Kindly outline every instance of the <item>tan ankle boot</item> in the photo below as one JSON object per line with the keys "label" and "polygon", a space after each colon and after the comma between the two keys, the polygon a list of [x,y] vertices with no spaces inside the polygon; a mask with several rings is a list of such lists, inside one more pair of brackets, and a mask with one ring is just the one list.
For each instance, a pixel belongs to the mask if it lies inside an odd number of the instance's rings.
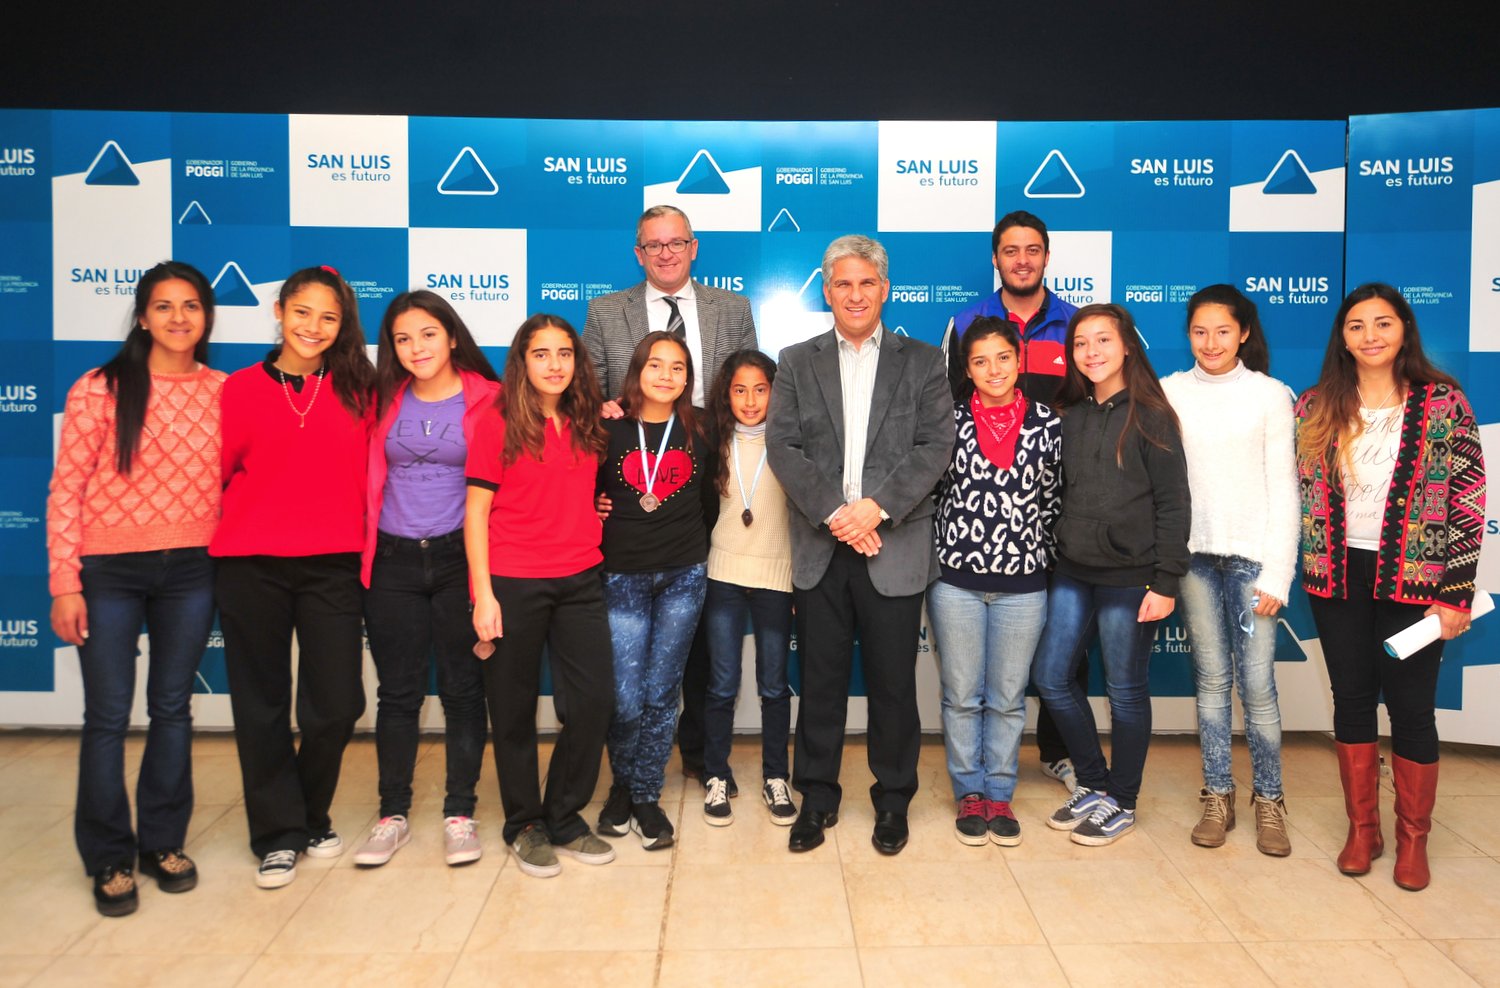
{"label": "tan ankle boot", "polygon": [[1205,788],[1200,791],[1199,798],[1203,805],[1203,813],[1202,817],[1191,833],[1191,841],[1196,845],[1206,847],[1220,847],[1226,842],[1227,832],[1235,828],[1234,789],[1224,794],[1216,794]]}
{"label": "tan ankle boot", "polygon": [[1283,796],[1273,799],[1255,793],[1252,798],[1252,803],[1255,813],[1257,838],[1256,846],[1261,853],[1272,856],[1288,856],[1291,852],[1291,845],[1285,822],[1287,813]]}

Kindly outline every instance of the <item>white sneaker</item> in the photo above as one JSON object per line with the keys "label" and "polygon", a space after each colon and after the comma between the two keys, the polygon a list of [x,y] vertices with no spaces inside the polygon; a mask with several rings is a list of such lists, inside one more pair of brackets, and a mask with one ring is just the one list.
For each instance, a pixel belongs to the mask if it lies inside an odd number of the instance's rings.
{"label": "white sneaker", "polygon": [[475,831],[476,821],[466,816],[451,816],[444,819],[444,833],[445,861],[450,866],[468,863],[478,860],[482,855],[482,847]]}
{"label": "white sneaker", "polygon": [[297,852],[290,850],[277,850],[269,853],[263,858],[256,876],[256,883],[259,888],[272,889],[288,885],[295,879],[296,871]]}
{"label": "white sneaker", "polygon": [[381,818],[373,828],[370,835],[355,852],[353,860],[356,865],[365,866],[379,866],[388,862],[400,848],[406,845],[411,839],[407,817],[399,814]]}
{"label": "white sneaker", "polygon": [[1075,771],[1070,759],[1065,758],[1052,762],[1042,762],[1041,769],[1043,775],[1059,781],[1070,794],[1077,788],[1077,779]]}
{"label": "white sneaker", "polygon": [[340,836],[331,829],[321,834],[314,834],[309,837],[308,845],[305,852],[309,857],[328,859],[340,857],[343,852],[343,845]]}

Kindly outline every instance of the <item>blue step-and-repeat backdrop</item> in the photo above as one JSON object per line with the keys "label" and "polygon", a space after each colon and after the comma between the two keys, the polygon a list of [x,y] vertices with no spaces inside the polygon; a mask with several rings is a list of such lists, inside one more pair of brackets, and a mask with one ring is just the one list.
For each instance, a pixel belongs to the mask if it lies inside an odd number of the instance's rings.
{"label": "blue step-and-repeat backdrop", "polygon": [[[821,295],[820,255],[831,238],[852,231],[877,235],[890,251],[892,289],[884,320],[894,331],[936,343],[950,315],[997,288],[988,239],[996,217],[1015,208],[1038,213],[1052,230],[1048,287],[1071,302],[1118,301],[1134,311],[1161,374],[1188,366],[1183,303],[1200,286],[1227,280],[1260,303],[1277,375],[1298,390],[1314,381],[1332,317],[1346,286],[1377,277],[1401,285],[1417,305],[1428,347],[1470,387],[1483,422],[1500,422],[1500,397],[1482,385],[1500,369],[1500,309],[1500,110],[1357,118],[1351,121],[1039,122],[692,122],[463,119],[417,117],[0,111],[0,332],[9,348],[0,373],[0,724],[77,724],[82,710],[75,655],[49,633],[43,505],[60,415],[68,385],[114,352],[127,328],[133,285],[143,269],[168,256],[191,262],[213,279],[219,305],[212,362],[229,371],[261,359],[276,333],[270,304],[285,274],[309,263],[336,266],[356,290],[368,335],[396,292],[425,287],[449,297],[497,363],[523,318],[537,310],[561,314],[581,327],[588,300],[641,280],[631,249],[636,218],[645,206],[672,202],[687,211],[701,242],[695,278],[751,297],[763,347],[770,353],[832,325]],[[1326,679],[1306,603],[1297,591],[1280,629],[1278,679],[1288,728],[1326,728],[1330,719]],[[1466,739],[1500,741],[1473,713],[1476,696],[1500,697],[1495,635],[1482,623],[1446,663],[1439,701]],[[1193,728],[1190,649],[1178,624],[1161,627],[1152,677],[1160,729]],[[221,647],[213,641],[202,667],[199,724],[229,724]],[[935,657],[925,627],[920,662],[924,724],[938,727]]]}

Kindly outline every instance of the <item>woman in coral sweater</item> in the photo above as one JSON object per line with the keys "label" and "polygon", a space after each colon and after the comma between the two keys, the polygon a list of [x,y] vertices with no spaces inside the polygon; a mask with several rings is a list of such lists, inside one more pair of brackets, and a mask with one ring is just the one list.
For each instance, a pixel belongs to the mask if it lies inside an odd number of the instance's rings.
{"label": "woman in coral sweater", "polygon": [[[47,513],[52,628],[61,640],[79,647],[85,706],[74,830],[86,871],[93,876],[97,909],[106,916],[124,916],[138,907],[134,867],[153,877],[164,892],[184,892],[197,885],[197,868],[182,850],[194,800],[191,770],[191,698],[193,681],[213,622],[212,570],[206,549],[219,512],[219,394],[226,375],[205,366],[214,310],[214,292],[202,274],[190,265],[167,261],[150,268],[137,283],[131,329],[123,346],[109,362],[81,377],[69,391]],[[137,641],[144,622],[150,641],[146,699],[150,724],[136,786],[137,831],[132,830],[122,751],[135,689]]]}

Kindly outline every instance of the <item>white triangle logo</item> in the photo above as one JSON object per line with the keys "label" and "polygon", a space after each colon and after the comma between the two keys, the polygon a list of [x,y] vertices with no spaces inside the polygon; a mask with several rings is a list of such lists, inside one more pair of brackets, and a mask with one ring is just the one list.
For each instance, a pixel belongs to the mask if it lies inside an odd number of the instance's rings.
{"label": "white triangle logo", "polygon": [[193,200],[187,206],[177,221],[177,225],[183,225],[188,223],[212,225],[212,220],[197,200]]}
{"label": "white triangle logo", "polygon": [[786,222],[794,232],[800,232],[800,226],[787,208],[783,207],[767,227],[768,232],[777,231],[782,222],[784,217]]}
{"label": "white triangle logo", "polygon": [[464,145],[437,184],[437,191],[442,195],[465,196],[492,196],[498,194],[498,185],[489,171],[472,147]]}
{"label": "white triangle logo", "polygon": [[1023,190],[1023,194],[1029,198],[1054,199],[1066,199],[1081,198],[1086,194],[1084,186],[1069,162],[1059,149],[1053,148],[1045,157]]}

